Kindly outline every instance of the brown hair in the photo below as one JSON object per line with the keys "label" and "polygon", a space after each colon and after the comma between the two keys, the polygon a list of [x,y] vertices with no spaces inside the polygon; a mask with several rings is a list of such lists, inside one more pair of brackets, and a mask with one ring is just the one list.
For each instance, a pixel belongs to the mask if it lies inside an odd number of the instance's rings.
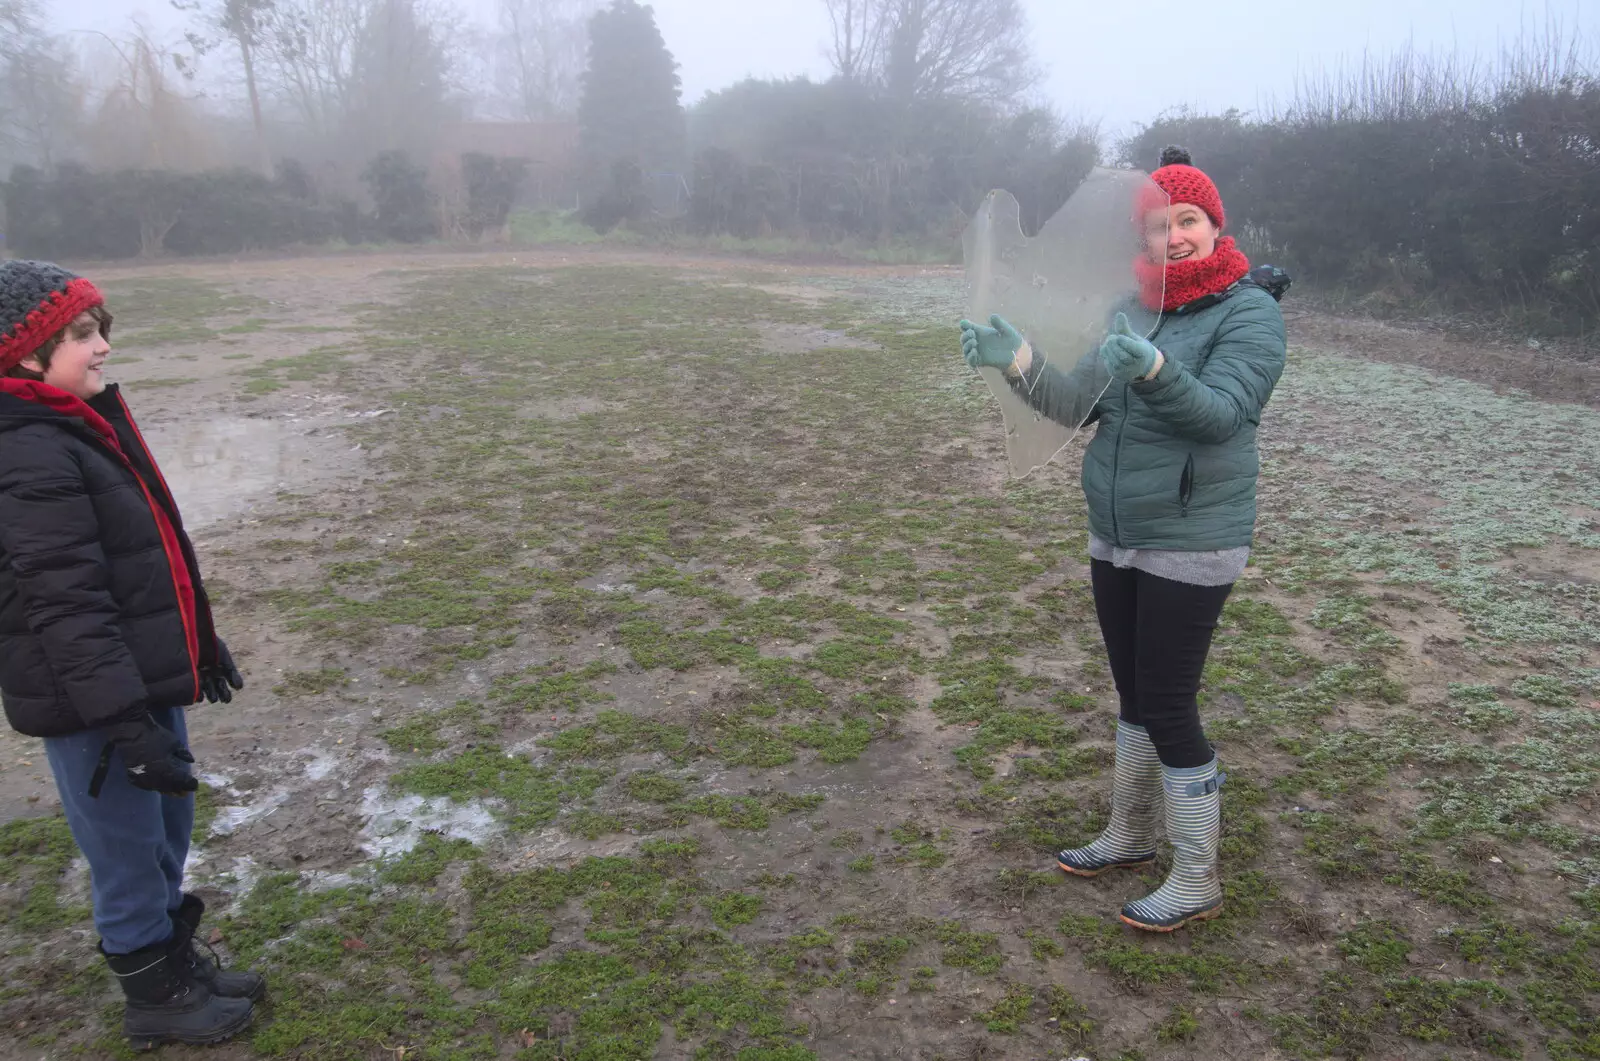
{"label": "brown hair", "polygon": [[[28,358],[36,359],[40,367],[40,371],[33,370],[19,363],[2,375],[8,377],[42,381],[57,347],[73,326],[74,321],[48,339],[35,351]],[[113,316],[102,306],[92,306],[85,312],[97,322],[100,334],[109,341]]]}

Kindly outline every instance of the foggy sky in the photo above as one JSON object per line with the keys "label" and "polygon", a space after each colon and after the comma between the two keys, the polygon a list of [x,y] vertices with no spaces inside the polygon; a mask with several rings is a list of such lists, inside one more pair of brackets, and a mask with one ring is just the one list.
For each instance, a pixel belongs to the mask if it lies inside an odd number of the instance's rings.
{"label": "foggy sky", "polygon": [[[1384,55],[1411,43],[1421,52],[1458,52],[1490,60],[1525,27],[1552,18],[1592,43],[1600,36],[1600,1],[1568,0],[1526,4],[1510,0],[1278,0],[1022,0],[1030,16],[1036,59],[1046,74],[1037,96],[1071,116],[1104,119],[1107,132],[1118,133],[1181,103],[1214,112],[1231,106],[1247,111],[1292,94],[1297,76],[1357,60],[1365,48]],[[826,76],[825,44],[829,28],[822,0],[654,0],[653,5],[666,42],[680,65],[686,104],[746,77]],[[183,20],[165,0],[52,0],[59,29],[119,29],[131,15],[141,14],[150,26],[176,30]],[[495,0],[465,0],[461,6],[487,23],[492,20]]]}

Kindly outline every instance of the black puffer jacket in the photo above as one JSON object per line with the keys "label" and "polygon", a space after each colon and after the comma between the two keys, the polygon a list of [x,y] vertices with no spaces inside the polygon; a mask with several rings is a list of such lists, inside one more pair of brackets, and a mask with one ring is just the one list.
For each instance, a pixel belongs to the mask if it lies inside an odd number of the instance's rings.
{"label": "black puffer jacket", "polygon": [[0,379],[0,697],[12,728],[30,736],[60,736],[124,720],[146,709],[193,705],[200,697],[200,671],[216,664],[217,642],[194,554],[167,486],[114,385],[86,404],[58,389],[16,379]]}

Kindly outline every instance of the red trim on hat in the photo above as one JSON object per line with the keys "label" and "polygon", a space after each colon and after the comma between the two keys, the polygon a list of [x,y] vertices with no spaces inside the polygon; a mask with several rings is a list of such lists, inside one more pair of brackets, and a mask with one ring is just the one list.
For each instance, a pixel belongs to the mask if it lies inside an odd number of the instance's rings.
{"label": "red trim on hat", "polygon": [[104,303],[104,297],[91,281],[80,277],[69,281],[63,290],[52,291],[41,303],[20,322],[11,334],[0,337],[0,374],[7,372],[40,348],[51,338],[64,329],[82,312]]}

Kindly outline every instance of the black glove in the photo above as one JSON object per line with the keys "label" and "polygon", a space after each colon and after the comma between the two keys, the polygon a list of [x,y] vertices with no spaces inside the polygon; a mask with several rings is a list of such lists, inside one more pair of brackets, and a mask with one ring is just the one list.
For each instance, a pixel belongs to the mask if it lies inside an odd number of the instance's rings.
{"label": "black glove", "polygon": [[231,702],[233,690],[242,690],[244,683],[242,675],[235,664],[224,641],[220,637],[216,639],[216,661],[212,666],[202,669],[200,677],[202,694],[208,703]]}
{"label": "black glove", "polygon": [[129,781],[134,787],[173,796],[184,796],[197,790],[198,782],[187,766],[196,760],[175,734],[158,724],[148,713],[138,719],[106,728],[108,739],[102,751],[96,771],[87,790],[91,798],[98,798],[109,769],[113,748],[120,750]]}

